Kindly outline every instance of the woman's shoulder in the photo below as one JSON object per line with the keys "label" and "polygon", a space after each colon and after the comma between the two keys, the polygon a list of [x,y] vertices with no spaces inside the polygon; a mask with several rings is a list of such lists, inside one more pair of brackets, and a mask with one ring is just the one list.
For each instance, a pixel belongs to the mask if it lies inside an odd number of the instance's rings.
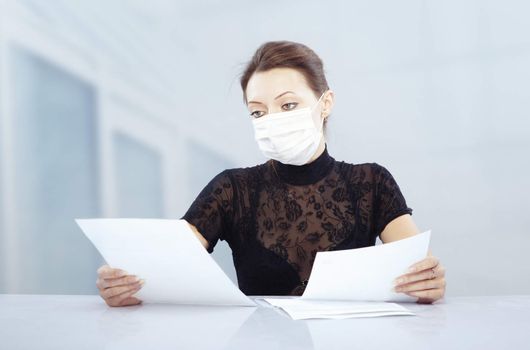
{"label": "woman's shoulder", "polygon": [[375,162],[351,163],[352,162],[339,161],[338,164],[339,169],[347,176],[353,180],[362,181],[378,182],[385,179],[391,175],[388,169],[383,165],[379,163]]}
{"label": "woman's shoulder", "polygon": [[239,184],[251,182],[253,178],[254,179],[260,176],[264,171],[265,163],[252,166],[242,167],[237,167],[227,168],[219,172],[214,178],[219,181],[230,182]]}
{"label": "woman's shoulder", "polygon": [[258,164],[253,166],[235,167],[225,169],[221,173],[226,175],[227,176],[250,176],[259,173],[263,171],[265,166],[266,166],[266,163],[261,163],[263,164]]}

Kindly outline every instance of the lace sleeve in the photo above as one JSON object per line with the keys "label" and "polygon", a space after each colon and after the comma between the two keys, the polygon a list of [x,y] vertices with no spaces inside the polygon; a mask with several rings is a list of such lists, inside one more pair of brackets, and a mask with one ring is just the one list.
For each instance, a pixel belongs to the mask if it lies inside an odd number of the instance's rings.
{"label": "lace sleeve", "polygon": [[193,202],[185,214],[181,218],[194,225],[201,234],[209,242],[208,252],[212,253],[215,246],[219,239],[226,240],[229,233],[233,206],[233,186],[227,170],[225,170],[213,178],[202,190]]}
{"label": "lace sleeve", "polygon": [[404,214],[412,214],[412,209],[408,207],[405,199],[399,187],[391,173],[383,166],[373,162],[374,179],[375,185],[374,225],[375,235],[379,236],[389,222],[398,217]]}

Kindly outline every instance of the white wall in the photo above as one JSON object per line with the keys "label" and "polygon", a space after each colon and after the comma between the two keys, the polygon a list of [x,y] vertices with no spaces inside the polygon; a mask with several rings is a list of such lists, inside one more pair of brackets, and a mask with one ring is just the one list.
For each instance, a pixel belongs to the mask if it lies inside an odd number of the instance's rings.
{"label": "white wall", "polygon": [[[448,269],[448,296],[530,293],[530,264],[525,263],[530,220],[526,214],[530,189],[527,174],[530,170],[530,86],[530,25],[527,19],[530,5],[523,1],[290,1],[247,2],[205,1],[155,1],[146,5],[134,0],[126,6],[120,1],[51,1],[20,1],[29,11],[19,18],[20,26],[47,28],[49,41],[61,44],[61,50],[86,62],[84,70],[102,78],[133,86],[140,95],[149,95],[148,107],[160,104],[166,106],[150,113],[137,113],[156,125],[169,125],[174,138],[176,164],[195,164],[177,182],[172,202],[165,204],[167,217],[182,212],[202,186],[189,175],[199,171],[209,176],[224,167],[254,165],[264,160],[255,145],[247,111],[242,103],[238,74],[258,46],[264,41],[282,39],[300,41],[312,47],[323,59],[330,84],[336,95],[336,106],[328,127],[330,152],[336,159],[352,162],[374,161],[386,166],[398,181],[421,230],[433,229],[432,249]],[[171,147],[166,143],[152,146],[171,158]],[[220,249],[217,258],[225,264],[230,261],[229,250]],[[135,102],[129,93],[113,88],[124,102]],[[204,159],[216,158],[215,166],[203,169]],[[106,96],[107,83],[100,83],[96,89]],[[197,144],[212,152],[195,151],[189,144]],[[6,167],[1,167],[0,178],[5,182]],[[4,112],[0,121],[8,119]]]}

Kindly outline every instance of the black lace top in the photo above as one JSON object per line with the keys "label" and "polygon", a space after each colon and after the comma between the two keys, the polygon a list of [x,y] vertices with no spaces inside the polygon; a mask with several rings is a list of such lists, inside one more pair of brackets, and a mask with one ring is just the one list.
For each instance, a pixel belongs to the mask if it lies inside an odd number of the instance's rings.
{"label": "black lace top", "polygon": [[231,248],[240,290],[247,295],[301,295],[308,280],[317,251],[339,250],[371,246],[389,222],[400,215],[412,213],[391,173],[384,167],[376,163],[351,164],[331,158],[326,145],[324,152],[311,163],[300,166],[285,164],[272,160],[252,167],[227,169],[215,176],[203,189],[182,218],[194,225],[209,243],[208,253],[212,252],[218,240],[225,240]]}

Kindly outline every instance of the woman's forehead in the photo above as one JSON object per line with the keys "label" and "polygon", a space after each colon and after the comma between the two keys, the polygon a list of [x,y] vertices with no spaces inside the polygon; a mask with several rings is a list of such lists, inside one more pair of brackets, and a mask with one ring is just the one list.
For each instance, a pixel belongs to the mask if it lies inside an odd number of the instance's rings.
{"label": "woman's forehead", "polygon": [[273,99],[286,91],[292,91],[297,94],[306,94],[308,89],[310,91],[304,76],[300,72],[295,69],[289,68],[276,68],[266,71],[254,73],[248,82],[246,92],[248,101],[260,101]]}

